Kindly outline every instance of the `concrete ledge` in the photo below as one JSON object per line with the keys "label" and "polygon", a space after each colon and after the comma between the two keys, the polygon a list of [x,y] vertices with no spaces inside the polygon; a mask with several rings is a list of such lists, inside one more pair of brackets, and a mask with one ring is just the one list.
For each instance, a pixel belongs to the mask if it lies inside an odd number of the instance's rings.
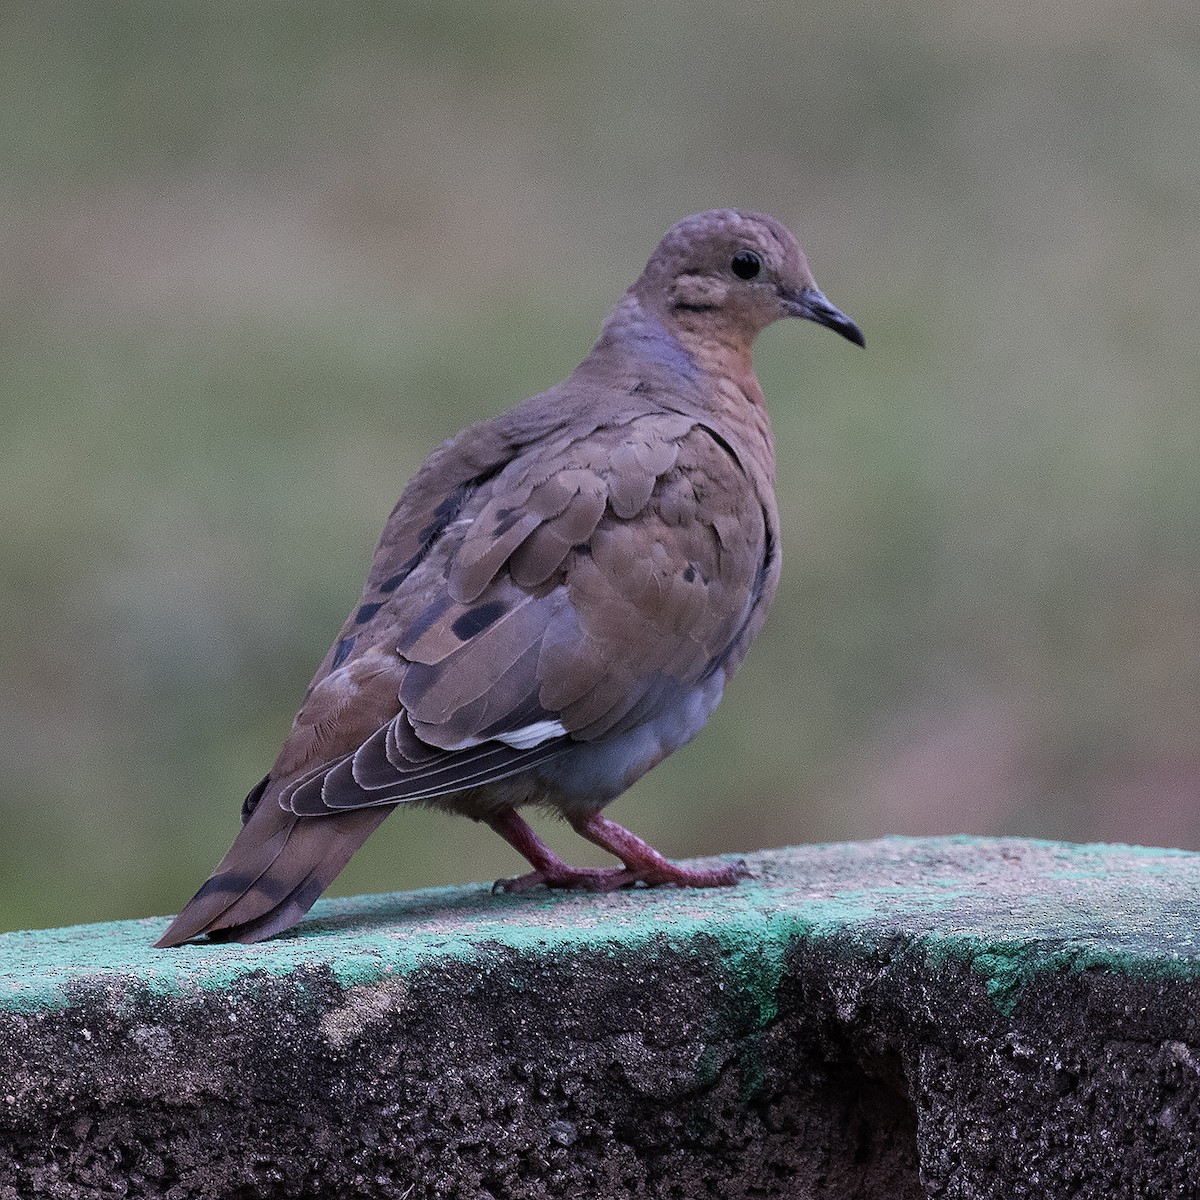
{"label": "concrete ledge", "polygon": [[1163,850],[961,838],[887,841],[763,852],[747,860],[757,878],[723,892],[640,891],[604,896],[492,897],[485,885],[323,902],[293,935],[255,947],[197,946],[153,952],[162,919],[0,935],[0,1200],[40,1197],[450,1197],[474,1200],[557,1197],[1037,1197],[1192,1196],[1200,1191],[1200,855]]}

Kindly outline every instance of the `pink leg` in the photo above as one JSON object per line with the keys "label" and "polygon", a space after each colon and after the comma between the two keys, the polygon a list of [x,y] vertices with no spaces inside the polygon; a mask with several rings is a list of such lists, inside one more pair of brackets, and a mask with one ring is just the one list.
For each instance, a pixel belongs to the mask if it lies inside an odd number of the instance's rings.
{"label": "pink leg", "polygon": [[540,885],[550,888],[575,888],[594,891],[614,890],[634,881],[629,871],[622,868],[594,869],[573,868],[563,861],[540,839],[532,828],[511,808],[485,819],[487,824],[534,866],[534,871],[515,878],[497,880],[492,891],[499,893],[525,893]]}
{"label": "pink leg", "polygon": [[729,886],[748,876],[749,872],[743,863],[707,868],[689,868],[670,862],[645,842],[623,827],[598,813],[583,819],[572,819],[571,824],[580,835],[619,858],[625,865],[628,883],[641,882],[649,886],[672,883],[679,886],[700,887]]}

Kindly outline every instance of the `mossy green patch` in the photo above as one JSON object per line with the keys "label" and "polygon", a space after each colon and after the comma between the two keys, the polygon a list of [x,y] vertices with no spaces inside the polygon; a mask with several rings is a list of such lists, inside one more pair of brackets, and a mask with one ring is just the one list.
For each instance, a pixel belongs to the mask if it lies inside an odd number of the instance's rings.
{"label": "mossy green patch", "polygon": [[610,895],[560,894],[519,897],[494,896],[483,884],[321,901],[308,919],[286,936],[256,946],[196,944],[164,952],[151,947],[167,922],[158,918],[0,935],[0,1008],[26,1012],[70,1006],[85,990],[100,986],[165,996],[228,990],[258,972],[274,978],[323,967],[344,987],[401,976],[450,960],[486,959],[503,950],[534,957],[585,952],[614,955],[655,953],[660,945],[717,959],[732,1019],[764,1029],[775,1019],[787,955],[800,945],[835,944],[839,953],[867,954],[898,939],[936,963],[950,958],[970,962],[1000,1011],[1011,1014],[1029,980],[1048,971],[1102,970],[1194,978],[1200,973],[1200,856],[1176,851],[1009,840],[944,838],[898,839],[763,852],[748,859],[754,876],[734,888],[708,890],[640,889]]}

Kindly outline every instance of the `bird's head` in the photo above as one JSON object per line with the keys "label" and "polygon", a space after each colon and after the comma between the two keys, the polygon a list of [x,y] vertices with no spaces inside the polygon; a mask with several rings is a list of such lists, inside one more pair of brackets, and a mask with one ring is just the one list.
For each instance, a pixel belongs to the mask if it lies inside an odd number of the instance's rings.
{"label": "bird's head", "polygon": [[761,329],[783,317],[800,317],[828,327],[861,347],[865,342],[857,324],[828,301],[816,284],[799,243],[786,226],[767,215],[722,208],[693,215],[678,223],[664,236],[631,291],[669,327],[706,340],[749,344]]}

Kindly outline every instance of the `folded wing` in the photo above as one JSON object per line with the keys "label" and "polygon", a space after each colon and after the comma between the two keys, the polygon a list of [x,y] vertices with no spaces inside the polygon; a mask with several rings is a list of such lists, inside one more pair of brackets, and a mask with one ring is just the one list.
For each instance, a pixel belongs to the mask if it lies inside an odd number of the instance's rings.
{"label": "folded wing", "polygon": [[[772,555],[766,516],[736,457],[692,418],[656,413],[595,431],[584,441],[543,442],[443,507],[443,525],[421,542],[421,555],[390,593],[384,589],[396,573],[377,560],[359,612],[370,613],[357,629],[349,623],[339,643],[354,638],[354,649],[317,683],[292,738],[325,748],[292,774],[278,795],[280,805],[298,816],[319,816],[362,807],[431,799],[497,782],[545,763],[577,745],[624,732],[646,718],[663,697],[697,685],[724,666],[773,579],[764,567]],[[415,554],[413,539],[394,538],[397,553]]]}

